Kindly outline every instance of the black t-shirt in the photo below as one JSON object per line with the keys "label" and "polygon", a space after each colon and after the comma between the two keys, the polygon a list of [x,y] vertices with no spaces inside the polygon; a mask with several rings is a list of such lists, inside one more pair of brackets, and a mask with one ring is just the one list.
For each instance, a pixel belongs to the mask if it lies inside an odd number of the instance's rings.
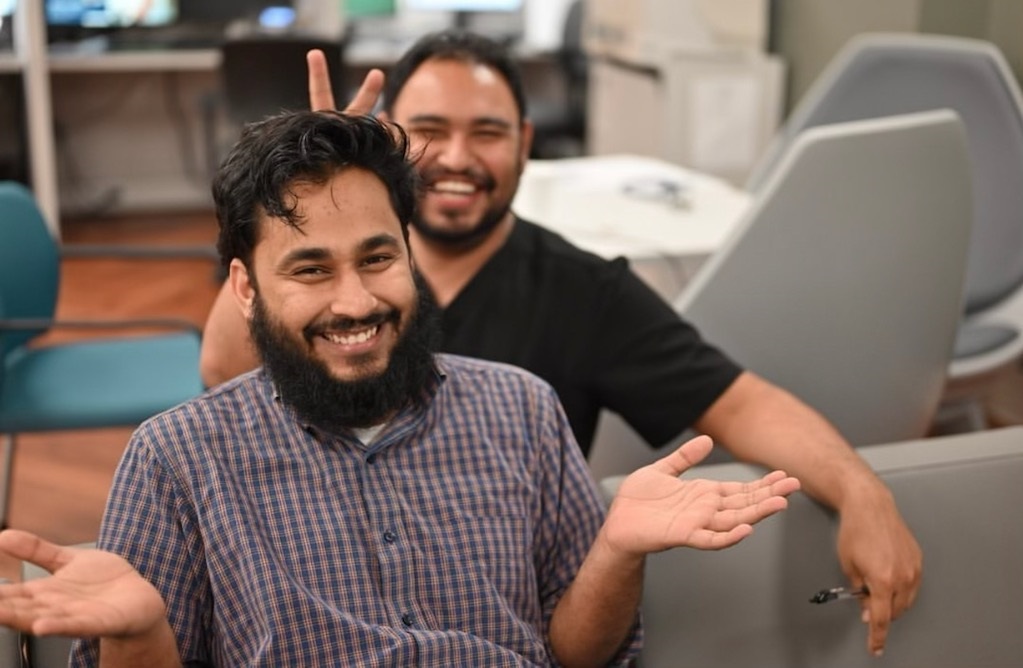
{"label": "black t-shirt", "polygon": [[651,444],[660,445],[685,430],[717,399],[742,371],[736,364],[701,339],[697,332],[630,270],[624,258],[608,261],[575,247],[554,232],[519,219],[505,244],[481,269],[443,312],[443,351],[521,366],[548,381],[556,389],[583,453],[589,452],[601,407],[616,411]]}

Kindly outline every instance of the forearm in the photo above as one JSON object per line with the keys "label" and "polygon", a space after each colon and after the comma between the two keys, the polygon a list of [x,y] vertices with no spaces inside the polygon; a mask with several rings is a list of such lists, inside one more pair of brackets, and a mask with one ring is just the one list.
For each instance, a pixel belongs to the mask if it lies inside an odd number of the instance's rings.
{"label": "forearm", "polygon": [[166,619],[162,619],[148,632],[127,637],[105,638],[100,639],[100,668],[131,668],[141,666],[148,668],[181,668],[182,664],[173,631]]}
{"label": "forearm", "polygon": [[200,374],[205,385],[211,387],[231,379],[258,366],[259,360],[250,336],[248,325],[230,289],[229,283],[225,283],[212,306],[203,330],[203,338],[200,357]]}
{"label": "forearm", "polygon": [[886,502],[891,498],[887,489],[861,457],[823,416],[791,394],[746,371],[697,422],[696,428],[727,448],[737,459],[761,465],[769,469],[781,469],[800,480],[803,491],[830,508],[840,510],[847,498],[861,498],[865,492]]}
{"label": "forearm", "polygon": [[622,554],[609,547],[603,529],[598,535],[572,583],[560,600],[553,614],[549,632],[551,645],[559,663],[565,667],[606,665],[618,652],[635,623],[642,592],[644,560],[642,556]]}

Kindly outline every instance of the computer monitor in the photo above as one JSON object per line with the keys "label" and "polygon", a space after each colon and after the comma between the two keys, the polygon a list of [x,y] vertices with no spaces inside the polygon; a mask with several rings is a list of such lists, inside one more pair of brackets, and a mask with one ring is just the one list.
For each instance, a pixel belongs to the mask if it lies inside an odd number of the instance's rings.
{"label": "computer monitor", "polygon": [[269,8],[282,7],[293,7],[296,3],[291,0],[179,0],[181,21],[188,23],[215,23],[228,24],[238,20],[258,21],[260,14]]}
{"label": "computer monitor", "polygon": [[403,8],[408,11],[415,12],[448,12],[452,14],[456,26],[476,29],[480,27],[472,24],[478,19],[487,16],[495,17],[495,15],[518,16],[523,8],[525,0],[403,0]]}
{"label": "computer monitor", "polygon": [[404,7],[409,10],[420,11],[446,11],[469,12],[513,12],[521,10],[523,5],[523,0],[404,0]]}
{"label": "computer monitor", "polygon": [[172,24],[178,20],[178,0],[45,0],[45,15],[48,26],[63,26],[90,29],[106,29],[141,26],[164,26]]}
{"label": "computer monitor", "polygon": [[392,16],[396,14],[397,10],[397,0],[344,0],[344,13],[346,18],[358,19],[367,17]]}

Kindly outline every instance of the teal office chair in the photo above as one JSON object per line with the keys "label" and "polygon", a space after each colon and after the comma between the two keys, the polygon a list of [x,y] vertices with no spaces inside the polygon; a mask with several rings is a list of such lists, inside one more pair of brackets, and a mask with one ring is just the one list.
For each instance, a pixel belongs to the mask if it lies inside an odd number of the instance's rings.
{"label": "teal office chair", "polygon": [[[0,435],[4,438],[0,481],[0,525],[7,525],[7,509],[16,433],[138,425],[151,416],[203,392],[198,367],[200,338],[198,329],[189,322],[170,320],[98,321],[63,322],[54,320],[60,277],[60,252],[30,191],[16,182],[0,182]],[[177,330],[167,333],[109,336],[59,344],[38,345],[39,336],[54,328],[89,330],[143,328],[151,332],[155,328]]]}

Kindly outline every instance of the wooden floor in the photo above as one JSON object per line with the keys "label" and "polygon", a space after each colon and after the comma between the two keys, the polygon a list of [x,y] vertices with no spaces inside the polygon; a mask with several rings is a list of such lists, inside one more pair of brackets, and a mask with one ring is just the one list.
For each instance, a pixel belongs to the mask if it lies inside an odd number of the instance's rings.
{"label": "wooden floor", "polygon": [[[64,544],[85,541],[95,538],[113,471],[132,430],[128,429],[26,435],[19,437],[9,517],[11,526],[37,532],[45,537]],[[97,260],[73,259],[65,261],[57,317],[88,318],[181,317],[201,325],[219,287],[211,260]],[[64,223],[64,241],[72,243],[213,244],[217,228],[211,212],[202,214],[70,221]],[[1001,424],[1023,424],[1023,374],[1017,374],[1005,380],[991,403],[991,413]],[[0,562],[0,576],[12,574],[13,565]]]}

